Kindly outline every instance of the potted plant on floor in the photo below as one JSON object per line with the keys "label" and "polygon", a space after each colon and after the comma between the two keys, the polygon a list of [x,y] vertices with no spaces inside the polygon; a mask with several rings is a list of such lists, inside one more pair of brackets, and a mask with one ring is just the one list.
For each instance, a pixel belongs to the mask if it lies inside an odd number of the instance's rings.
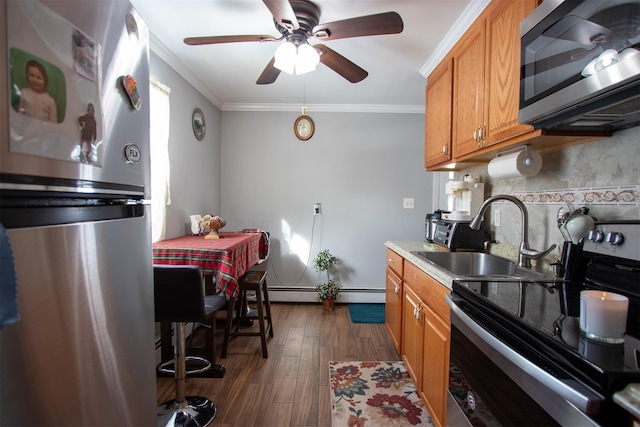
{"label": "potted plant on floor", "polygon": [[329,250],[321,250],[314,259],[313,262],[315,270],[319,272],[326,272],[327,280],[316,285],[315,290],[318,294],[319,299],[323,302],[323,309],[328,310],[333,310],[335,301],[339,296],[342,290],[339,281],[330,277],[330,269],[336,264],[340,262],[338,258],[331,254]]}

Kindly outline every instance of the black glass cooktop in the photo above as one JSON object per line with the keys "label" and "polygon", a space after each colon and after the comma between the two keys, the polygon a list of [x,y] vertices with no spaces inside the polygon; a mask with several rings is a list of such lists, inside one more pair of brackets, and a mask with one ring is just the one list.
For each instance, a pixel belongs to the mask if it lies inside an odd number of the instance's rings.
{"label": "black glass cooktop", "polygon": [[453,285],[453,293],[458,297],[463,310],[490,332],[512,348],[557,377],[573,377],[588,384],[606,395],[623,388],[626,383],[640,381],[640,372],[637,365],[638,339],[628,336],[624,344],[613,345],[589,340],[579,332],[579,291],[583,288],[581,284],[562,281],[532,282],[456,280]]}

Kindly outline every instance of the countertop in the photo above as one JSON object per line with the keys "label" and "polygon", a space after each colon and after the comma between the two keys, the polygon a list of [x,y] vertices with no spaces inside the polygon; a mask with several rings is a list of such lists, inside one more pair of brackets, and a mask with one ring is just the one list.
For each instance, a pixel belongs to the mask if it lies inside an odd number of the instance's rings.
{"label": "countertop", "polygon": [[[456,276],[451,275],[422,258],[418,256],[411,254],[411,251],[449,252],[449,248],[424,241],[386,241],[385,246],[393,250],[400,255],[437,280],[448,289],[452,289],[452,282]],[[489,251],[490,254],[516,262],[518,254],[518,249],[505,245],[498,244],[492,245]],[[553,277],[553,272],[549,263],[544,260],[532,260],[532,266],[529,270],[546,275],[549,279]]]}
{"label": "countertop", "polygon": [[451,290],[454,277],[444,272],[421,257],[411,254],[411,251],[449,252],[448,248],[444,247],[424,241],[386,241],[385,246],[399,254],[408,261],[412,263],[449,289]]}

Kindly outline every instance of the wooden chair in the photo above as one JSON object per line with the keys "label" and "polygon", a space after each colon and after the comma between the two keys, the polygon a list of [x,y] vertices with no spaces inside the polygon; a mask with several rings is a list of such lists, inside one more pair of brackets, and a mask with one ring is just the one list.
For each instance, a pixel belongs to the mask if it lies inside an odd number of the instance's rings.
{"label": "wooden chair", "polygon": [[[225,358],[227,354],[229,340],[234,337],[259,336],[261,340],[263,358],[268,358],[267,339],[267,333],[271,339],[274,335],[270,304],[266,279],[267,271],[249,271],[238,281],[239,289],[238,303],[236,306],[236,298],[230,298],[228,308],[221,357]],[[257,320],[259,325],[259,332],[245,331],[240,331],[240,325],[247,320]],[[257,306],[255,311],[242,309],[248,305],[247,298],[247,294],[255,291],[255,297]]]}

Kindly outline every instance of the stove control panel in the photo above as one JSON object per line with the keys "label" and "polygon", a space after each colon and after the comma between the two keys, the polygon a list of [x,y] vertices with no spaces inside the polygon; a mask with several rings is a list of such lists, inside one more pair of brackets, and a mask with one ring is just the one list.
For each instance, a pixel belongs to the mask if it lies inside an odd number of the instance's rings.
{"label": "stove control panel", "polygon": [[593,231],[591,230],[584,241],[583,251],[602,255],[606,255],[631,260],[640,261],[640,221],[613,221],[597,223]]}

